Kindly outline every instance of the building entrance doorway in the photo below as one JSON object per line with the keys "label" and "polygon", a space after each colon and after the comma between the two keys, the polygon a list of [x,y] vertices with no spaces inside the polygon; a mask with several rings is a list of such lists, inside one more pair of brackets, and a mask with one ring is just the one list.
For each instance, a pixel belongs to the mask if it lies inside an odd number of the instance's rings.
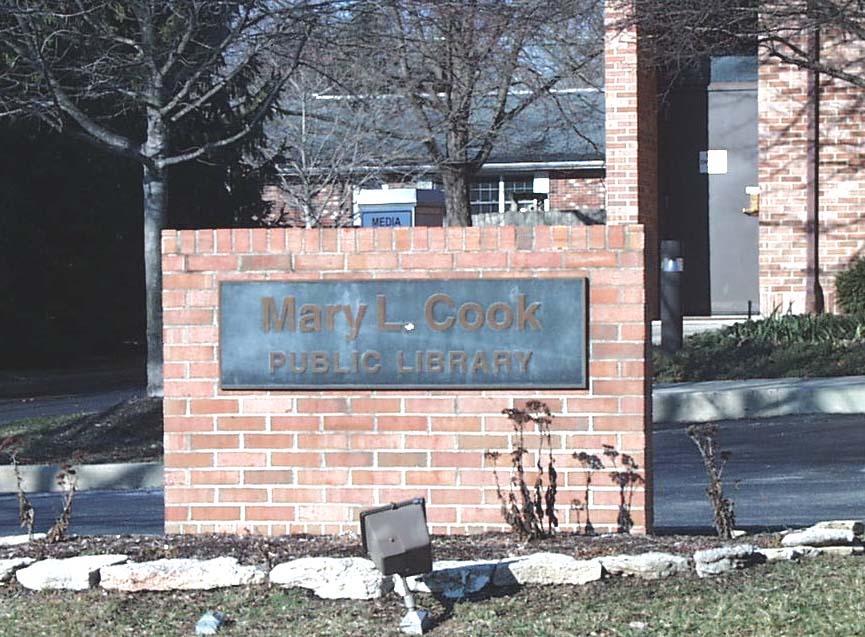
{"label": "building entrance doorway", "polygon": [[752,208],[752,197],[758,185],[757,76],[757,58],[742,56],[712,58],[700,72],[679,80],[662,98],[660,121],[660,239],[676,239],[683,243],[685,262],[682,296],[686,316],[737,315],[759,311],[758,219],[742,211]]}

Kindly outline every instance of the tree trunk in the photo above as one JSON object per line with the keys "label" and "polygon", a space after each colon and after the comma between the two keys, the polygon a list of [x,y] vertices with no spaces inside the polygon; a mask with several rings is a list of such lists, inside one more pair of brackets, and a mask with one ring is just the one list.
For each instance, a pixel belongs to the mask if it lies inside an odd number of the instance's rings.
{"label": "tree trunk", "polygon": [[445,211],[444,226],[471,226],[470,198],[469,194],[470,182],[470,174],[465,166],[451,168],[444,168],[441,172],[445,194]]}
{"label": "tree trunk", "polygon": [[166,224],[167,201],[166,196],[166,172],[164,168],[144,164],[143,171],[144,246],[146,294],[147,385],[148,396],[163,396],[163,346],[161,244],[161,232]]}
{"label": "tree trunk", "polygon": [[[806,289],[805,312],[809,314],[821,314],[824,310],[824,296],[820,281],[820,217],[819,213],[820,203],[820,164],[821,158],[820,135],[820,74],[815,67],[819,64],[821,40],[819,27],[813,27],[810,32],[808,42],[809,58],[813,66],[807,70],[808,82],[808,93],[806,109],[806,123],[808,143],[807,150],[806,191],[807,202],[805,232],[806,236]],[[809,12],[813,12],[813,6],[809,2]]]}

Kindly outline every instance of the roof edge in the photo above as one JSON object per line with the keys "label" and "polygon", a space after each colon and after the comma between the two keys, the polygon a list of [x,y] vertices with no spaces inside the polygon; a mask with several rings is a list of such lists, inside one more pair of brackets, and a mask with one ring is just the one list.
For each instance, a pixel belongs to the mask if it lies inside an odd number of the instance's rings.
{"label": "roof edge", "polygon": [[[585,170],[600,170],[605,169],[605,159],[592,160],[539,161],[507,162],[487,162],[478,170],[479,174],[507,171]],[[348,169],[349,173],[378,169],[384,172],[416,171],[429,172],[435,172],[437,167],[430,164],[407,165],[387,166],[383,167],[361,166]],[[277,166],[277,173],[283,175],[289,175],[293,172],[283,166]]]}

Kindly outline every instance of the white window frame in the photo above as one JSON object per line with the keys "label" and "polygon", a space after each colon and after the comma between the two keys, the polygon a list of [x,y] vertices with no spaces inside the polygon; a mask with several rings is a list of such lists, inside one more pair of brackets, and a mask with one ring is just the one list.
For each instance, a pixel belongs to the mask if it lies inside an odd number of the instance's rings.
{"label": "white window frame", "polygon": [[[549,173],[545,172],[536,172],[530,178],[528,175],[523,179],[515,179],[514,174],[482,175],[478,178],[478,181],[489,182],[498,181],[498,214],[504,214],[507,208],[506,189],[506,185],[507,181],[532,181],[534,187],[536,192],[542,192],[549,195]],[[470,197],[470,204],[490,204],[494,202],[472,202]],[[543,190],[537,190],[539,185]]]}

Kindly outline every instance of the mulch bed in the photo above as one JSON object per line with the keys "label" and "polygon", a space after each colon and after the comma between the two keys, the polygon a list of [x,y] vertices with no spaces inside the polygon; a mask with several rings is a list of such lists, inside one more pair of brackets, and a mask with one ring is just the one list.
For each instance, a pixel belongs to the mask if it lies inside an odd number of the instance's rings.
{"label": "mulch bed", "polygon": [[[323,556],[336,557],[363,556],[360,538],[356,535],[324,536],[301,535],[270,537],[257,536],[209,535],[127,536],[82,536],[51,544],[41,541],[13,547],[0,547],[0,559],[9,557],[62,558],[85,554],[121,553],[138,562],[166,558],[209,558],[226,556],[235,557],[242,563],[275,564],[301,557]],[[580,559],[616,554],[637,554],[650,551],[661,551],[690,557],[697,550],[719,546],[726,543],[713,536],[647,536],[622,534],[593,536],[561,534],[539,541],[522,541],[516,536],[502,532],[460,536],[433,536],[432,543],[434,560],[451,560],[495,559],[547,551],[568,554]],[[747,535],[742,541],[764,547],[779,545],[778,534]]]}

